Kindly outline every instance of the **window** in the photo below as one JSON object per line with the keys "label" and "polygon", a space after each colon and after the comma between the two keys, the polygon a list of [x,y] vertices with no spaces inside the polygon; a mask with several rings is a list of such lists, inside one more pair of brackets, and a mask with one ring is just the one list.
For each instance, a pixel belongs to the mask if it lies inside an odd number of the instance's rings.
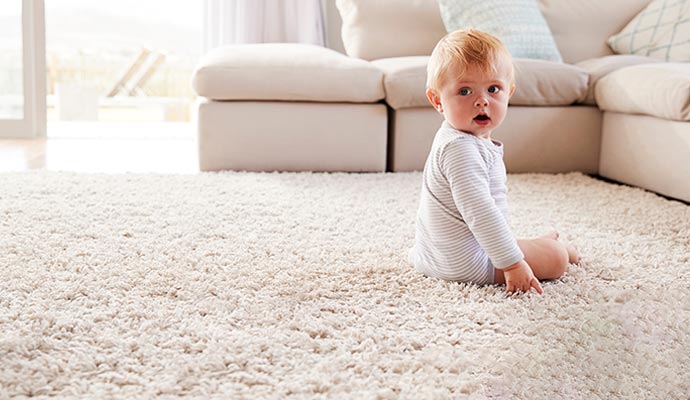
{"label": "window", "polygon": [[22,34],[22,0],[4,0],[0,5],[0,119],[22,119],[24,114],[23,106],[24,102],[23,93],[23,74],[22,59],[23,55]]}
{"label": "window", "polygon": [[192,73],[202,50],[202,24],[203,2],[195,0],[45,0],[46,15],[48,123],[57,121],[162,122],[190,122],[195,97],[189,83]]}

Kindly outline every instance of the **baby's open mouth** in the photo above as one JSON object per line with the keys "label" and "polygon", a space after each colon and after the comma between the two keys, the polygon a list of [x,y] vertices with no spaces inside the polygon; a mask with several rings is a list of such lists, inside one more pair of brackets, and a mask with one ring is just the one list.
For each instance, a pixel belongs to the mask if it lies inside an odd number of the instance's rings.
{"label": "baby's open mouth", "polygon": [[481,114],[474,117],[474,120],[479,121],[486,121],[490,120],[490,117],[487,115]]}

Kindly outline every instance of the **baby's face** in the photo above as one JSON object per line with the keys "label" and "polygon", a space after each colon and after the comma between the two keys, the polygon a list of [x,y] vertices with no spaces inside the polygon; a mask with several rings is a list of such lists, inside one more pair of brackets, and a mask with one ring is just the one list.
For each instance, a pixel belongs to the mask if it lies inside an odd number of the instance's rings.
{"label": "baby's face", "polygon": [[[462,78],[456,78],[461,75],[455,71],[449,70],[444,84],[435,95],[428,95],[433,105],[442,113],[449,124],[455,129],[488,139],[494,129],[502,123],[506,114],[509,100],[514,90],[511,78],[512,65],[509,60],[503,59],[497,64],[496,72],[482,71],[476,68],[470,68],[464,71]],[[433,100],[434,96],[438,99],[437,103]]]}

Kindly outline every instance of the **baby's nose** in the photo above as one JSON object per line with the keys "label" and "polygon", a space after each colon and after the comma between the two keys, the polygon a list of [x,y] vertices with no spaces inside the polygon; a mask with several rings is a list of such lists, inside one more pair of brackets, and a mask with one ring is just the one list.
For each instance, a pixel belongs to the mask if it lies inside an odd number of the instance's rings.
{"label": "baby's nose", "polygon": [[484,107],[488,106],[488,100],[483,96],[479,96],[475,101],[475,107]]}

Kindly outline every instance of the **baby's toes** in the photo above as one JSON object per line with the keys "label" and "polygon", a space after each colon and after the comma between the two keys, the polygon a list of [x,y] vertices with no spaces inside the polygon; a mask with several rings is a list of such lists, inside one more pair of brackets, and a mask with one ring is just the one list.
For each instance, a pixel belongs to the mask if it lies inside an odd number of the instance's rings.
{"label": "baby's toes", "polygon": [[566,247],[568,253],[569,259],[569,263],[573,264],[577,264],[580,262],[581,258],[579,252],[576,247],[571,244],[567,244]]}
{"label": "baby's toes", "polygon": [[559,238],[559,233],[555,230],[554,230],[540,237],[542,238],[556,240],[560,239]]}

